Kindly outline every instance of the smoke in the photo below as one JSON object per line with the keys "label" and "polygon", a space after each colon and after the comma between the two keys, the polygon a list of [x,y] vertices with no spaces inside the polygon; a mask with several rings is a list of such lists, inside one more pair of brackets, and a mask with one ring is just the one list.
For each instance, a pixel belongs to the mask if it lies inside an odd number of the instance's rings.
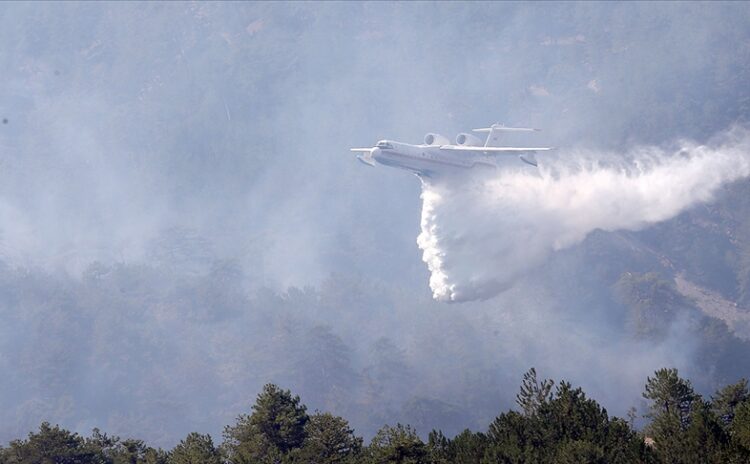
{"label": "smoke", "polygon": [[435,299],[454,302],[489,298],[512,286],[515,280],[542,264],[551,253],[578,244],[593,230],[638,230],[673,217],[696,203],[710,201],[719,187],[726,183],[750,175],[750,134],[746,128],[735,127],[716,137],[707,145],[682,140],[671,150],[654,147],[641,147],[624,154],[600,154],[579,150],[561,151],[557,157],[540,166],[539,171],[528,168],[505,169],[488,178],[452,178],[425,181],[423,185],[421,231],[417,241],[431,274],[430,285]]}

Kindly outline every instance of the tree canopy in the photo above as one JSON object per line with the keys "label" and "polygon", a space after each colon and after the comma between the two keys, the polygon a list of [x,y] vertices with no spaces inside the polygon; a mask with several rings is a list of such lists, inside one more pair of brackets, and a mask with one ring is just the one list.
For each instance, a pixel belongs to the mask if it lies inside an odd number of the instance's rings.
{"label": "tree canopy", "polygon": [[438,429],[429,430],[426,442],[415,428],[407,424],[383,425],[366,446],[346,419],[327,412],[308,413],[299,396],[274,384],[265,385],[247,414],[239,414],[235,424],[226,426],[222,444],[216,447],[210,435],[192,432],[168,451],[150,447],[143,440],[110,436],[96,428],[88,438],[45,422],[25,439],[14,440],[0,450],[0,464],[383,464],[608,463],[668,463],[681,464],[750,462],[750,397],[746,378],[718,389],[708,401],[695,392],[690,381],[681,377],[675,368],[660,369],[646,379],[642,396],[650,402],[644,416],[650,421],[643,430],[634,430],[632,421],[610,416],[604,407],[567,381],[539,380],[533,367],[523,377],[517,398],[520,409],[502,412],[489,425],[485,433],[466,429],[451,438]]}

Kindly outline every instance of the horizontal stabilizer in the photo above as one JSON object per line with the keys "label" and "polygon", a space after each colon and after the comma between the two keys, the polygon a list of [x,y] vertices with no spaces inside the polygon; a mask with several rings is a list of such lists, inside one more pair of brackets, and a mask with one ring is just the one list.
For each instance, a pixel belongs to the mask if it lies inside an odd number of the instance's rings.
{"label": "horizontal stabilizer", "polygon": [[496,147],[499,145],[501,137],[501,133],[506,132],[536,132],[540,129],[528,128],[507,127],[499,123],[495,124],[488,128],[481,128],[472,130],[475,132],[487,133],[487,138],[485,143],[485,147]]}
{"label": "horizontal stabilizer", "polygon": [[350,148],[350,151],[355,152],[366,152],[368,153],[372,151],[372,148]]}
{"label": "horizontal stabilizer", "polygon": [[521,128],[507,127],[499,125],[494,125],[489,128],[483,128],[473,129],[473,132],[478,132],[487,133],[492,131],[517,132],[539,132],[541,129],[531,128]]}

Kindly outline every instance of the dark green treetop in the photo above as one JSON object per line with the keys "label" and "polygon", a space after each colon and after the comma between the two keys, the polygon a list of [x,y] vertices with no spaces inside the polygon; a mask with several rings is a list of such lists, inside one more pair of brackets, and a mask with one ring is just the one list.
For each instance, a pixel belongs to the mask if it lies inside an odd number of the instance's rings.
{"label": "dark green treetop", "polygon": [[550,379],[546,379],[540,382],[537,379],[536,369],[532,367],[524,374],[520,391],[516,397],[516,402],[521,408],[525,415],[530,416],[536,412],[540,405],[549,400],[551,396],[551,390],[555,382]]}
{"label": "dark green treetop", "polygon": [[328,464],[353,463],[362,450],[362,438],[355,436],[353,430],[345,419],[328,413],[317,412],[310,416],[309,420],[305,426],[305,438],[302,448],[297,451],[294,461],[312,464]]}
{"label": "dark green treetop", "polygon": [[85,440],[77,434],[61,428],[57,425],[52,426],[47,422],[43,422],[40,426],[38,433],[31,432],[26,440],[15,440],[11,442],[8,448],[3,450],[0,460],[3,464],[106,464],[104,456],[93,447],[87,445]]}
{"label": "dark green treetop", "polygon": [[427,464],[428,455],[427,448],[412,427],[408,425],[405,426],[399,423],[394,427],[386,425],[379,430],[373,438],[368,449],[368,454],[366,462],[369,464]]}
{"label": "dark green treetop", "polygon": [[742,403],[746,401],[750,398],[750,394],[748,390],[748,383],[747,379],[740,379],[737,383],[728,385],[717,391],[715,395],[712,399],[712,406],[715,413],[721,420],[723,424],[727,425],[731,424],[734,418],[736,408]]}
{"label": "dark green treetop", "polygon": [[221,455],[214,445],[210,435],[203,435],[192,431],[185,439],[180,441],[170,453],[168,464],[222,464]]}
{"label": "dark green treetop", "polygon": [[301,404],[299,396],[293,396],[289,390],[283,390],[273,384],[266,384],[252,407],[252,415],[239,415],[236,425],[226,427],[224,433],[225,440],[223,445],[230,463],[239,464],[262,462],[278,462],[292,450],[302,446],[305,436],[305,427],[309,419],[305,406]]}
{"label": "dark green treetop", "polygon": [[654,377],[647,377],[643,398],[651,400],[649,417],[656,417],[662,414],[673,415],[677,415],[683,427],[687,425],[693,402],[700,397],[694,391],[689,380],[686,380],[679,377],[677,368],[664,368],[656,371]]}

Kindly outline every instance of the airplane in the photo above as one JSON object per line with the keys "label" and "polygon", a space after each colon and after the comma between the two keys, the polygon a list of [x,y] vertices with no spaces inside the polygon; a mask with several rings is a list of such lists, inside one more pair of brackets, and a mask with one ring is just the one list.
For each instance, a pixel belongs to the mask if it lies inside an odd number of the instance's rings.
{"label": "airplane", "polygon": [[495,169],[519,160],[531,166],[537,166],[536,153],[553,149],[548,147],[527,148],[523,147],[505,147],[497,145],[503,132],[536,132],[540,129],[507,127],[498,123],[487,128],[473,129],[477,133],[488,133],[485,141],[470,133],[459,133],[453,145],[445,136],[433,133],[425,134],[423,145],[416,145],[381,139],[373,148],[351,148],[350,151],[358,153],[357,159],[368,166],[383,165],[411,171],[419,177],[435,177],[449,172],[467,170],[475,168],[486,168]]}

